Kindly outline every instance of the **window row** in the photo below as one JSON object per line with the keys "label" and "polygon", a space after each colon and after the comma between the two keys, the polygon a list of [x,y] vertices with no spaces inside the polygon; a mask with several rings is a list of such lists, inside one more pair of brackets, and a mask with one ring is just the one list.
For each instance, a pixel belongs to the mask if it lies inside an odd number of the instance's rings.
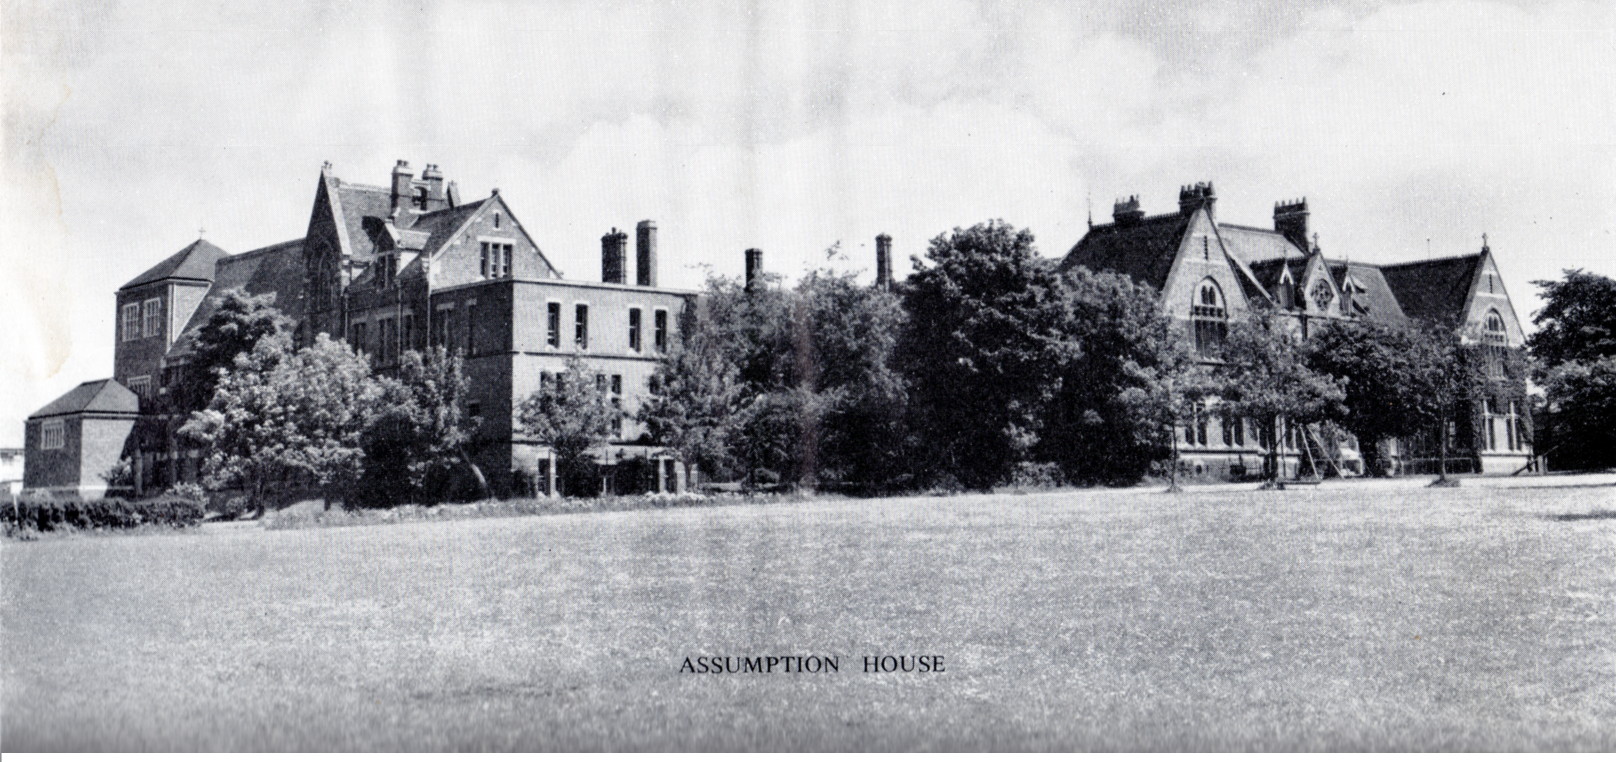
{"label": "window row", "polygon": [[159,297],[137,302],[130,302],[122,306],[122,324],[121,337],[124,342],[147,337],[154,337],[160,335],[162,320],[162,301]]}
{"label": "window row", "polygon": [[[575,304],[573,312],[573,346],[584,351],[589,348],[590,326],[590,309],[588,304]],[[546,317],[546,342],[549,347],[558,348],[562,347],[563,305],[559,302],[548,302]],[[667,310],[658,308],[653,311],[652,341],[655,352],[664,353],[668,350],[669,332],[669,314]],[[644,321],[642,308],[635,307],[628,310],[628,345],[633,352],[643,352]]]}
{"label": "window row", "polygon": [[[623,437],[625,416],[622,412],[623,408],[623,377],[619,374],[596,374],[594,379],[597,390],[608,395],[611,404],[618,412],[613,421],[613,436],[619,438]],[[545,371],[540,374],[540,394],[561,393],[565,391],[566,375]]]}

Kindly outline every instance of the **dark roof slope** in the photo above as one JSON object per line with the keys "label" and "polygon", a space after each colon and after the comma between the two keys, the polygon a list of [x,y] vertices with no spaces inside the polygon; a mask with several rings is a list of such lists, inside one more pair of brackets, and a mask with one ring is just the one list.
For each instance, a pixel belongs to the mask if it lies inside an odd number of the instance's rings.
{"label": "dark roof slope", "polygon": [[166,279],[181,279],[205,281],[212,280],[215,264],[221,257],[229,256],[227,252],[204,240],[198,239],[121,286],[121,290]]}
{"label": "dark roof slope", "polygon": [[302,313],[303,284],[302,239],[296,239],[221,259],[218,263],[214,282],[202,303],[195,311],[168,353],[169,359],[189,354],[192,332],[207,322],[217,307],[217,299],[228,289],[239,289],[251,295],[275,294],[274,307],[295,318]]}
{"label": "dark roof slope", "polygon": [[1406,320],[1406,316],[1380,268],[1375,265],[1326,260],[1332,278],[1338,287],[1344,288],[1348,274],[1365,289],[1353,295],[1353,302],[1359,314],[1369,319],[1384,322],[1400,323]]}
{"label": "dark roof slope", "polygon": [[1379,269],[1405,315],[1411,318],[1454,326],[1462,317],[1460,313],[1469,296],[1476,272],[1483,255],[1477,254],[1392,265],[1382,265]]}
{"label": "dark roof slope", "polygon": [[1094,271],[1110,271],[1122,273],[1158,289],[1164,286],[1191,216],[1174,213],[1144,218],[1134,223],[1096,225],[1070,251],[1058,268],[1063,271],[1080,265]]}
{"label": "dark roof slope", "polygon": [[421,250],[425,256],[432,256],[457,232],[464,223],[487,203],[488,198],[454,207],[430,212],[415,219],[409,229],[429,233],[428,240]]}
{"label": "dark roof slope", "polygon": [[29,419],[80,413],[102,413],[135,414],[139,412],[139,400],[136,394],[113,379],[104,379],[83,383],[30,415]]}
{"label": "dark roof slope", "polygon": [[376,252],[375,235],[391,212],[391,194],[389,190],[377,187],[343,183],[338,180],[338,198],[344,219],[339,222],[346,227],[353,256],[368,262]]}

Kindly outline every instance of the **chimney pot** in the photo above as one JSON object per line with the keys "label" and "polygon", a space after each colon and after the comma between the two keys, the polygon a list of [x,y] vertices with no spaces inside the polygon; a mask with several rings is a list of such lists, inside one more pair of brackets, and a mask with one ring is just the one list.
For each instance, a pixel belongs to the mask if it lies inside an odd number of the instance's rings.
{"label": "chimney pot", "polygon": [[891,290],[893,282],[891,259],[891,243],[892,239],[890,235],[883,233],[876,236],[876,288],[883,290]]}
{"label": "chimney pot", "polygon": [[1119,225],[1133,224],[1143,219],[1144,215],[1137,195],[1132,195],[1125,199],[1120,199],[1114,204],[1113,221]]}
{"label": "chimney pot", "polygon": [[1309,236],[1308,223],[1309,213],[1306,197],[1299,200],[1275,203],[1274,212],[1274,230],[1282,235],[1303,251],[1307,251],[1309,247],[1308,234]]}
{"label": "chimney pot", "polygon": [[657,286],[657,223],[653,220],[641,220],[636,227],[636,244],[637,284],[641,286],[653,287]]}
{"label": "chimney pot", "polygon": [[763,287],[763,250],[756,248],[750,248],[745,251],[745,287],[748,292]]}

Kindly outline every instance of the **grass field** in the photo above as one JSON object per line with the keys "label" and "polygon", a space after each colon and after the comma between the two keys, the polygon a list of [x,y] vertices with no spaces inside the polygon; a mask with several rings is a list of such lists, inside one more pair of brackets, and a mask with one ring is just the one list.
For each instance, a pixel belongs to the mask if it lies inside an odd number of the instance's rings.
{"label": "grass field", "polygon": [[[246,528],[151,536],[90,536],[0,545],[4,673],[0,749],[11,750],[1082,749],[1616,749],[1616,487],[1467,488],[1162,494],[1126,492],[845,501],[280,531]],[[685,655],[839,654],[838,675],[688,675],[677,671]],[[943,674],[864,675],[863,654],[944,654]]]}

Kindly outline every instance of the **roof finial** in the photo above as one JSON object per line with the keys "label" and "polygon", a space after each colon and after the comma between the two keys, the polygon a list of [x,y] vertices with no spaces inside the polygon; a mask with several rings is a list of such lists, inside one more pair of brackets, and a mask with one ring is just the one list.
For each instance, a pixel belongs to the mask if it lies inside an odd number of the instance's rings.
{"label": "roof finial", "polygon": [[1087,217],[1088,229],[1092,230],[1093,226],[1092,205],[1092,191],[1086,191]]}
{"label": "roof finial", "polygon": [[1481,237],[1482,237],[1483,246],[1482,247],[1482,253],[1490,253],[1487,233],[1483,232]]}
{"label": "roof finial", "polygon": [[200,227],[199,225],[198,236],[199,240],[205,238],[206,231],[205,227]]}
{"label": "roof finial", "polygon": [[1315,231],[1313,234],[1313,254],[1321,254],[1321,249],[1319,243],[1319,233]]}

